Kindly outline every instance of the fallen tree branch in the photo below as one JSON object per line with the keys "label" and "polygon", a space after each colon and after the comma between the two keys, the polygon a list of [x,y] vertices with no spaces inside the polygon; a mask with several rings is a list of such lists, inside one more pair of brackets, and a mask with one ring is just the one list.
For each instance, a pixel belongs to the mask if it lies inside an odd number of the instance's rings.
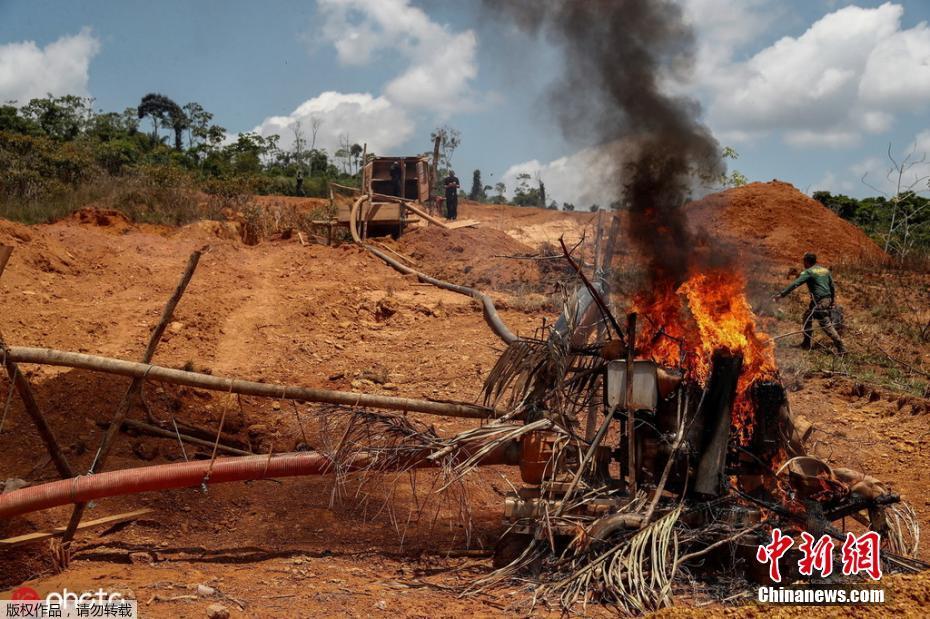
{"label": "fallen tree branch", "polygon": [[[212,449],[214,446],[214,442],[198,438],[185,434],[178,433],[146,423],[130,419],[125,419],[122,424],[123,429],[129,429],[153,436],[174,439],[179,439],[190,444],[206,447]],[[217,449],[224,452],[235,455],[255,455],[254,453],[234,447],[219,443]]]}
{"label": "fallen tree branch", "polygon": [[694,559],[704,556],[713,550],[721,546],[729,544],[746,535],[761,528],[770,523],[764,522],[760,522],[733,535],[718,541],[700,550],[679,557],[677,562],[681,564]]}

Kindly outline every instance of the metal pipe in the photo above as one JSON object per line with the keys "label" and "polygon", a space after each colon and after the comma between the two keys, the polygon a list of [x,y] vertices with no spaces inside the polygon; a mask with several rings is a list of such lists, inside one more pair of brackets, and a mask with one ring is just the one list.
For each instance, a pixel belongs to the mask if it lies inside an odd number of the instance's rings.
{"label": "metal pipe", "polygon": [[340,405],[426,413],[446,416],[483,419],[504,416],[501,411],[473,404],[436,402],[398,397],[376,395],[265,383],[222,377],[105,357],[51,349],[13,346],[6,349],[6,356],[9,361],[78,368],[161,382],[165,382],[210,390],[246,395],[326,403]]}
{"label": "metal pipe", "polygon": [[485,320],[497,336],[509,345],[519,338],[512,333],[500,317],[491,298],[485,294],[475,289],[450,283],[428,276],[401,263],[386,254],[364,242],[360,237],[356,227],[356,220],[359,207],[369,197],[363,194],[353,203],[349,219],[349,228],[353,238],[356,243],[400,272],[406,274],[415,275],[419,281],[474,298],[482,303]]}
{"label": "metal pipe", "polygon": [[[328,474],[334,470],[334,464],[330,458],[317,452],[299,452],[285,454],[219,458],[214,461],[211,471],[209,460],[195,461],[126,469],[72,478],[24,488],[0,495],[0,518],[6,518],[76,502],[86,502],[107,497],[197,486],[202,484],[208,471],[210,484],[249,480]],[[384,471],[431,467],[438,465],[426,458],[427,452],[400,461],[386,462],[380,468],[377,458],[363,453],[352,458],[350,462],[340,464],[340,471],[368,468]],[[481,460],[482,465],[513,465],[519,460],[519,446],[515,443],[505,443],[492,451]]]}

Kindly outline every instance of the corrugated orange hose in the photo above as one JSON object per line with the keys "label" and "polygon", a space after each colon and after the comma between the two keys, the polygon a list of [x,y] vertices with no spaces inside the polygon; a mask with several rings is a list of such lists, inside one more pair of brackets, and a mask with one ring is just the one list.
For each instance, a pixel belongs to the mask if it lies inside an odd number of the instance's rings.
{"label": "corrugated orange hose", "polygon": [[[25,488],[0,495],[0,519],[72,503],[86,502],[106,497],[197,486],[201,485],[210,466],[209,460],[126,469],[77,477]],[[220,458],[214,461],[208,484],[260,479],[327,474],[334,469],[331,460],[318,452],[300,452],[296,453]],[[512,445],[506,444],[482,458],[482,465],[515,464],[520,451]],[[368,456],[358,455],[351,462],[340,464],[340,470],[357,470],[372,464]],[[434,462],[421,457],[402,463],[394,463],[393,468],[429,467],[436,466]]]}

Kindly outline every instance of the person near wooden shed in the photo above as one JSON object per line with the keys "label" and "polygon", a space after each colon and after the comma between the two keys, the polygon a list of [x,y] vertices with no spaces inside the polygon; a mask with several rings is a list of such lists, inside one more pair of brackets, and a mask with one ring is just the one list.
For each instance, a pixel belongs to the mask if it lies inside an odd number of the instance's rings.
{"label": "person near wooden shed", "polygon": [[400,163],[395,160],[392,164],[389,171],[390,175],[392,191],[392,195],[399,197],[403,197],[402,186],[402,169]]}
{"label": "person near wooden shed", "polygon": [[444,181],[446,208],[446,215],[448,220],[456,220],[457,216],[459,180],[455,175],[454,171],[450,170]]}

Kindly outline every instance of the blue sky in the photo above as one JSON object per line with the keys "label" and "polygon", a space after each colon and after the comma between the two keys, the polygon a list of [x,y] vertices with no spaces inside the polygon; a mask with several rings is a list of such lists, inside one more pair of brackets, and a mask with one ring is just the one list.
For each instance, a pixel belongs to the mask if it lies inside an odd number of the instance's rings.
{"label": "blue sky", "polygon": [[[429,132],[441,123],[462,131],[462,145],[454,157],[455,168],[467,186],[473,169],[480,168],[488,185],[502,179],[511,187],[517,171],[540,175],[552,196],[582,205],[609,199],[616,183],[596,175],[597,148],[563,136],[546,106],[547,87],[559,69],[559,53],[545,41],[532,39],[472,2],[395,0],[211,1],[183,2],[0,0],[0,100],[29,98],[47,92],[89,94],[103,110],[118,110],[137,104],[142,95],[156,90],[182,103],[198,101],[232,132],[254,130],[280,133],[286,146],[299,119],[306,134],[311,117],[322,120],[318,142],[333,151],[342,133],[382,154],[429,151]],[[705,118],[721,142],[735,147],[742,157],[733,165],[753,180],[785,179],[806,191],[825,189],[859,195],[874,193],[858,181],[866,170],[877,185],[883,182],[884,154],[890,141],[902,152],[915,143],[930,150],[930,28],[930,3],[919,0],[872,1],[681,0],[698,36],[699,49],[693,81],[680,87],[703,103]]]}

